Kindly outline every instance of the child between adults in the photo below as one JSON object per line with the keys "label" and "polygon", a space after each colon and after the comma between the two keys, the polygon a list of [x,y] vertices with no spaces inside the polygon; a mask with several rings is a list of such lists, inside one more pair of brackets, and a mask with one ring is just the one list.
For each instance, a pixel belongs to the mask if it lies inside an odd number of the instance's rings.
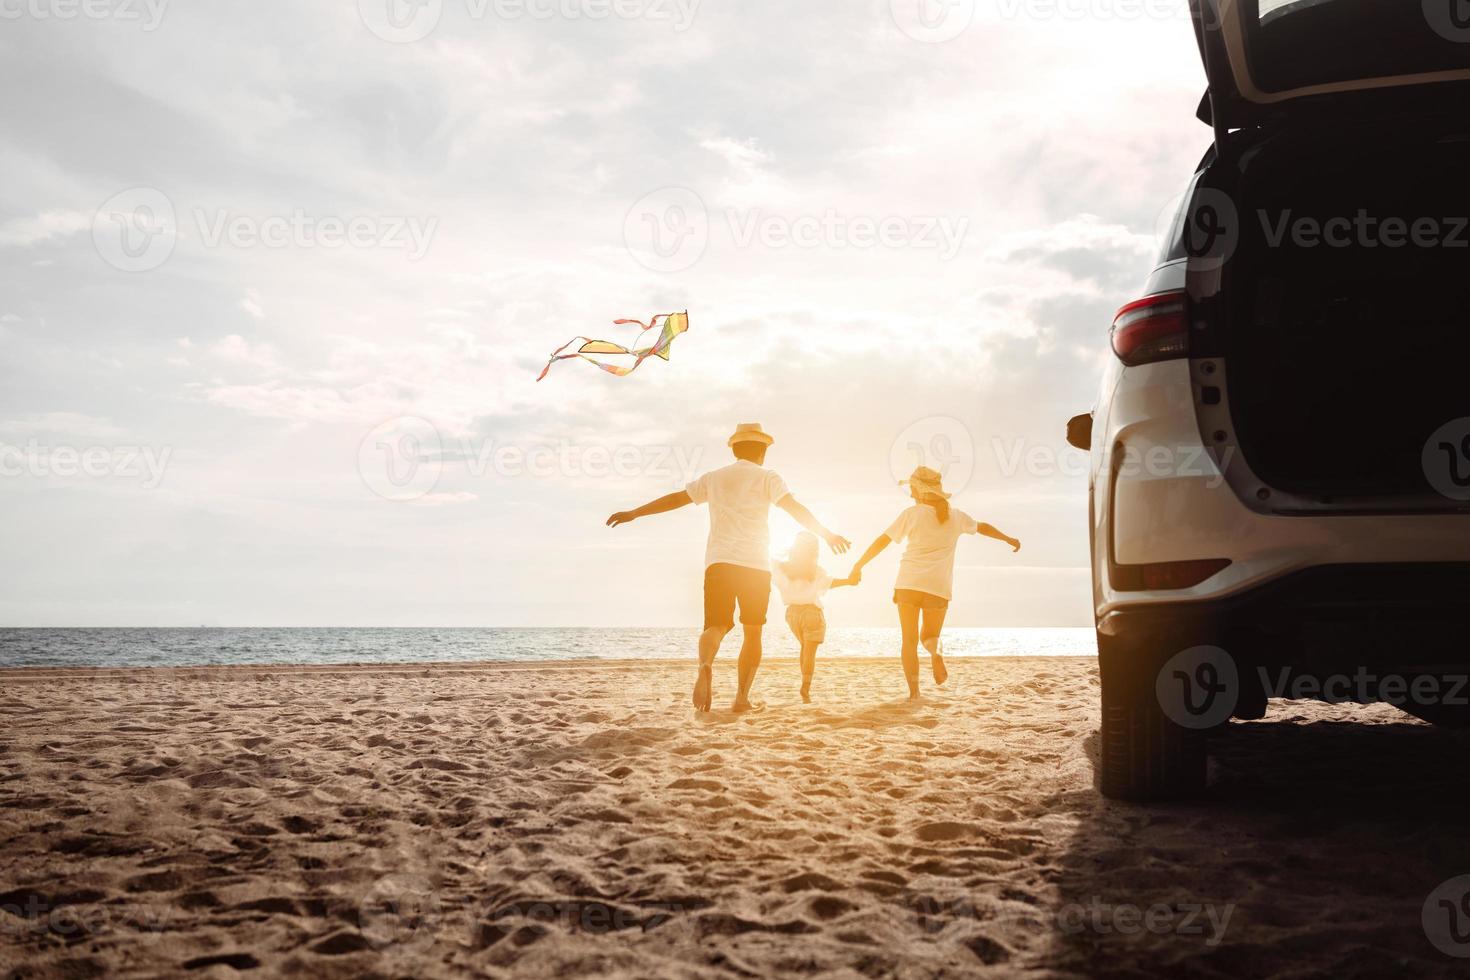
{"label": "child between adults", "polygon": [[786,621],[800,645],[799,659],[802,678],[800,693],[803,701],[809,703],[817,648],[825,641],[826,621],[821,597],[832,588],[857,584],[854,578],[835,580],[819,565],[819,544],[816,535],[803,531],[798,534],[785,561],[775,562],[773,569],[773,580],[781,594],[786,610]]}
{"label": "child between adults", "polygon": [[907,541],[893,595],[902,630],[901,658],[911,700],[919,697],[919,668],[917,650],[920,641],[930,654],[935,682],[943,686],[948,675],[942,657],[940,636],[951,597],[956,543],[963,534],[977,534],[1003,541],[1019,552],[1021,543],[988,524],[980,523],[962,511],[952,510],[948,502],[951,495],[943,490],[941,473],[921,465],[905,480],[915,504],[904,510],[885,533],[879,536],[855,564],[849,577],[860,582],[862,568],[894,541]]}

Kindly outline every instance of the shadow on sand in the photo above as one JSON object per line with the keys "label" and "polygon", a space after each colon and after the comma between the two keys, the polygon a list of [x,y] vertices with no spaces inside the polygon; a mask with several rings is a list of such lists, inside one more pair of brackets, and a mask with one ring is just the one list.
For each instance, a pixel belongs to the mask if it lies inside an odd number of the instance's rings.
{"label": "shadow on sand", "polygon": [[834,711],[820,705],[788,702],[771,703],[757,702],[752,710],[739,713],[717,707],[706,713],[694,713],[696,723],[712,726],[726,725],[743,722],[774,723],[797,730],[803,727],[818,726],[830,728],[861,728],[875,731],[893,727],[907,726],[932,729],[940,723],[938,715],[948,701],[944,699],[923,696],[913,701],[906,697],[878,703],[852,711]]}
{"label": "shadow on sand", "polygon": [[[1057,799],[1057,808],[1082,814],[1082,823],[1060,862],[1056,964],[1093,976],[1308,976],[1465,975],[1470,963],[1440,953],[1426,937],[1422,916],[1428,894],[1448,878],[1470,873],[1466,775],[1470,762],[1470,736],[1417,723],[1287,722],[1234,723],[1213,742],[1210,798],[1190,806],[1135,806],[1102,800]],[[1153,925],[1142,924],[1148,910],[1156,907]],[[1087,747],[1096,763],[1096,734]]]}

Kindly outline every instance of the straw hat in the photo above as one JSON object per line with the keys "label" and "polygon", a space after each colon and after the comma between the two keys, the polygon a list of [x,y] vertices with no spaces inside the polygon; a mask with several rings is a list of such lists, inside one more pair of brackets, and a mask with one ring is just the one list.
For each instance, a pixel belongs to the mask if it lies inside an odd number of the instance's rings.
{"label": "straw hat", "polygon": [[952,495],[944,491],[942,487],[942,475],[936,470],[923,466],[919,466],[911,474],[907,480],[900,481],[900,485],[909,485],[921,496],[932,495],[947,499]]}
{"label": "straw hat", "polygon": [[743,442],[756,442],[769,446],[773,444],[774,439],[762,429],[760,423],[739,423],[734,434],[730,436],[727,445],[731,447]]}

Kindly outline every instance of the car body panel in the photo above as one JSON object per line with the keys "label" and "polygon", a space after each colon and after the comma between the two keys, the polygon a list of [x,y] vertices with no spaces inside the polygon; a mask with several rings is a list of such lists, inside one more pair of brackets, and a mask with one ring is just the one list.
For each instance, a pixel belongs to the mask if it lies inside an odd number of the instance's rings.
{"label": "car body panel", "polygon": [[[1290,3],[1263,3],[1258,0],[1191,0],[1196,36],[1209,83],[1211,109],[1217,125],[1229,128],[1251,127],[1298,105],[1317,111],[1328,104],[1341,111],[1381,111],[1387,100],[1444,98],[1447,86],[1461,94],[1470,84],[1470,29],[1454,19],[1452,4],[1389,3],[1384,0],[1300,0]],[[1425,85],[1437,89],[1420,93],[1405,92]]]}

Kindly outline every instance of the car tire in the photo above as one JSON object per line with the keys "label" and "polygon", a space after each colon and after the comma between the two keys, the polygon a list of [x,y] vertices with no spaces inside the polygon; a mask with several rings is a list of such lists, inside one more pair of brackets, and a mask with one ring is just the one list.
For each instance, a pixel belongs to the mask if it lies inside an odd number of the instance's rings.
{"label": "car tire", "polygon": [[1156,693],[1157,674],[1167,657],[1160,654],[1177,648],[1160,638],[1123,638],[1098,634],[1102,718],[1101,722],[1098,771],[1100,793],[1112,799],[1139,802],[1191,799],[1204,793],[1207,773],[1207,733],[1185,728],[1167,718]]}

